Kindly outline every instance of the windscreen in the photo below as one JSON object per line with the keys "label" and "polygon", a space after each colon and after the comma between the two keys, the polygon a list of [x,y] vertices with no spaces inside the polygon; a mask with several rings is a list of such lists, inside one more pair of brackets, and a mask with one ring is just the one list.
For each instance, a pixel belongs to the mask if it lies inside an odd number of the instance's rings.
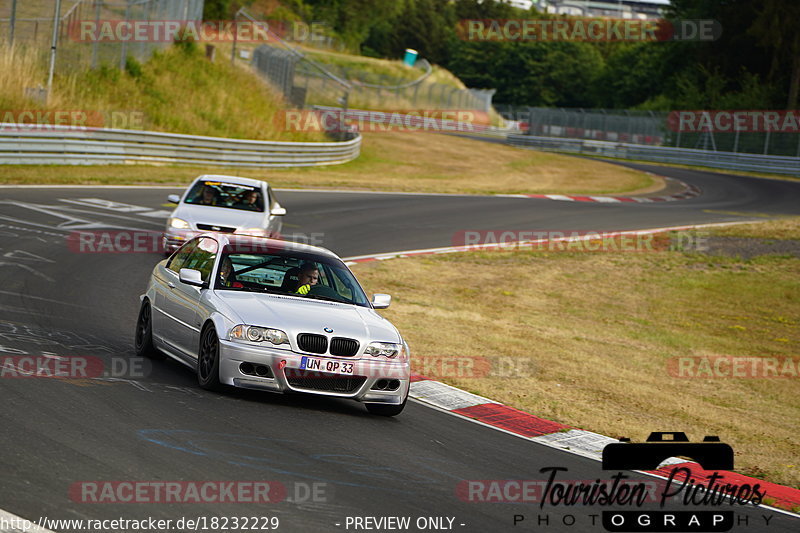
{"label": "windscreen", "polygon": [[291,252],[258,253],[237,251],[229,245],[223,252],[215,285],[215,289],[273,293],[288,295],[304,298],[333,301],[369,307],[367,297],[351,272],[341,261],[319,255]]}
{"label": "windscreen", "polygon": [[187,195],[184,202],[189,204],[213,206],[234,209],[264,212],[264,199],[260,188],[256,187],[219,181],[197,181]]}

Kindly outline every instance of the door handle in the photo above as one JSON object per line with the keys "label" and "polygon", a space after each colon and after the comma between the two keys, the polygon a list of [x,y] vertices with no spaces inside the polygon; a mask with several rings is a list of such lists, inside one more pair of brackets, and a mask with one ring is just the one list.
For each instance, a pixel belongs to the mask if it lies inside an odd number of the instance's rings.
{"label": "door handle", "polygon": [[168,287],[172,289],[176,288],[175,287],[175,286],[171,281],[167,283]]}

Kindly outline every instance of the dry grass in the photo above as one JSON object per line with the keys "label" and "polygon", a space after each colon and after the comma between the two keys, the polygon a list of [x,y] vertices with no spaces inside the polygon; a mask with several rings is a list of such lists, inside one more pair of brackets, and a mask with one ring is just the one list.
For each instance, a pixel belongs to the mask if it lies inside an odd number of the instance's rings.
{"label": "dry grass", "polygon": [[[654,180],[646,174],[612,165],[598,165],[594,162],[566,156],[523,150],[451,136],[428,133],[374,133],[365,135],[365,148],[361,159],[352,165],[328,168],[323,171],[336,186],[416,192],[445,192],[478,194],[497,193],[532,193],[557,191],[567,193],[590,192],[630,191],[652,186]],[[281,175],[296,174],[301,180],[299,172],[288,172]]]}
{"label": "dry grass", "polygon": [[779,240],[800,240],[800,217],[788,217],[775,220],[746,224],[741,224],[711,229],[710,234],[716,236],[753,238]]}
{"label": "dry grass", "polygon": [[[44,18],[53,16],[55,4],[52,0],[25,0],[17,2],[16,11],[17,18]],[[0,17],[5,18],[10,17],[12,0],[3,0],[0,4]],[[62,2],[61,11],[62,16],[75,2]]]}
{"label": "dry grass", "polygon": [[[354,270],[369,292],[390,292],[396,300],[385,316],[396,324],[410,342],[417,371],[462,388],[561,423],[615,437],[626,436],[642,442],[651,431],[684,431],[693,439],[715,434],[735,447],[737,472],[800,487],[800,402],[800,377],[779,379],[691,379],[672,377],[668,371],[669,360],[683,356],[796,357],[800,346],[800,260],[776,257],[745,261],[672,252],[613,254],[588,253],[482,252],[358,264]],[[446,357],[457,363],[461,356],[484,358],[493,370],[487,375],[460,377],[452,372],[436,376],[437,360]]]}
{"label": "dry grass", "polygon": [[0,110],[25,109],[31,109],[31,102],[24,97],[25,88],[36,87],[46,80],[46,72],[38,52],[32,49],[24,47],[10,47],[0,44],[0,70],[3,74],[0,78]]}
{"label": "dry grass", "polygon": [[23,88],[40,85],[47,75],[30,49],[10,50],[0,44],[0,67],[13,75],[0,77],[0,110],[8,111],[19,110],[84,111],[92,118],[87,125],[128,129],[139,129],[238,138],[296,141],[327,141],[322,132],[288,132],[282,119],[283,100],[253,73],[235,67],[223,59],[210,64],[198,49],[174,47],[154,55],[145,65],[136,65],[124,72],[108,67],[93,70],[87,69],[56,77],[52,93],[46,104],[24,98]]}
{"label": "dry grass", "polygon": [[[662,182],[646,174],[606,163],[554,154],[523,150],[446,135],[427,133],[395,133],[366,133],[361,158],[351,163],[337,166],[287,170],[213,169],[218,172],[266,179],[276,187],[335,188],[394,191],[480,194],[507,193],[617,193],[661,188]],[[37,184],[185,184],[209,168],[141,165],[117,166],[0,166],[0,183]]]}
{"label": "dry grass", "polygon": [[[318,63],[326,66],[338,75],[355,83],[348,93],[348,107],[355,109],[398,111],[409,111],[451,109],[463,109],[468,107],[468,100],[463,95],[461,99],[455,94],[451,94],[452,89],[467,89],[462,81],[449,71],[436,65],[432,66],[432,74],[416,86],[392,90],[361,86],[359,82],[388,85],[413,81],[423,75],[424,71],[417,67],[409,67],[400,60],[381,59],[308,47],[296,42],[294,46],[305,51],[306,55]],[[340,107],[344,89],[329,78],[300,78],[296,82],[307,87],[307,104]],[[506,121],[492,108],[487,115],[492,125],[499,126]],[[218,52],[224,57],[230,57],[231,46],[223,43],[218,46]],[[236,49],[253,51],[258,47],[258,43],[238,44]],[[250,62],[237,57],[237,64],[249,68]],[[473,110],[478,115],[486,115],[483,111]]]}
{"label": "dry grass", "polygon": [[[55,2],[51,0],[17,0],[16,11],[15,43],[35,44],[44,47],[49,50],[52,28],[51,23],[54,14]],[[0,18],[9,19],[11,15],[12,0],[1,0],[0,5]],[[4,21],[3,27],[0,31],[0,40],[5,42],[8,38],[9,27],[5,26],[9,23]],[[60,16],[64,15],[74,2],[62,2]],[[35,21],[30,19],[40,19]]]}
{"label": "dry grass", "polygon": [[[358,76],[363,76],[360,81],[378,82],[379,78],[373,80],[372,77],[389,76],[408,82],[418,78],[425,72],[420,67],[408,67],[401,59],[392,60],[375,58],[332,51],[324,51],[306,48],[311,59],[317,62],[346,68]],[[432,74],[427,81],[443,84],[456,88],[465,88],[463,82],[446,69],[434,65]]]}

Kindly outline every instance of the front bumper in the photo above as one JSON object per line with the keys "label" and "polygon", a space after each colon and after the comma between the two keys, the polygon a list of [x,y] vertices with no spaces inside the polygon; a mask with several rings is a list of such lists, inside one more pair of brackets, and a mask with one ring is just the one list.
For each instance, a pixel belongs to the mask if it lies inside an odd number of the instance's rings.
{"label": "front bumper", "polygon": [[[249,345],[220,339],[220,382],[238,387],[263,390],[281,393],[296,392],[346,398],[362,402],[392,404],[401,404],[405,399],[409,387],[410,365],[408,361],[393,361],[382,358],[361,359],[308,354],[309,357],[354,364],[353,376],[323,372],[305,372],[300,369],[302,354],[288,350]],[[268,375],[256,375],[252,372],[246,373],[242,371],[242,364],[269,368]],[[398,387],[387,390],[378,388],[388,382],[397,383]],[[325,387],[329,384],[345,384],[339,390]],[[301,374],[306,377],[298,379]]]}

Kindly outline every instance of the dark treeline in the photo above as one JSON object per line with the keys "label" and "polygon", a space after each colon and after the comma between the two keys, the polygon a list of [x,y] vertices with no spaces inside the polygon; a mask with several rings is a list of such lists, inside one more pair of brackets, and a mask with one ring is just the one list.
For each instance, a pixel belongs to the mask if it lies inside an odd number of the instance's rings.
{"label": "dark treeline", "polygon": [[[800,0],[672,0],[667,16],[671,20],[715,19],[723,29],[719,39],[709,42],[600,42],[472,41],[458,37],[457,22],[467,19],[494,19],[545,18],[540,12],[527,12],[490,0],[285,0],[279,10],[306,21],[324,21],[352,50],[375,57],[400,58],[407,47],[417,49],[423,57],[452,71],[471,88],[496,88],[495,103],[539,106],[668,109],[797,109],[800,78]],[[206,18],[228,14],[237,7],[232,0],[206,0]]]}

